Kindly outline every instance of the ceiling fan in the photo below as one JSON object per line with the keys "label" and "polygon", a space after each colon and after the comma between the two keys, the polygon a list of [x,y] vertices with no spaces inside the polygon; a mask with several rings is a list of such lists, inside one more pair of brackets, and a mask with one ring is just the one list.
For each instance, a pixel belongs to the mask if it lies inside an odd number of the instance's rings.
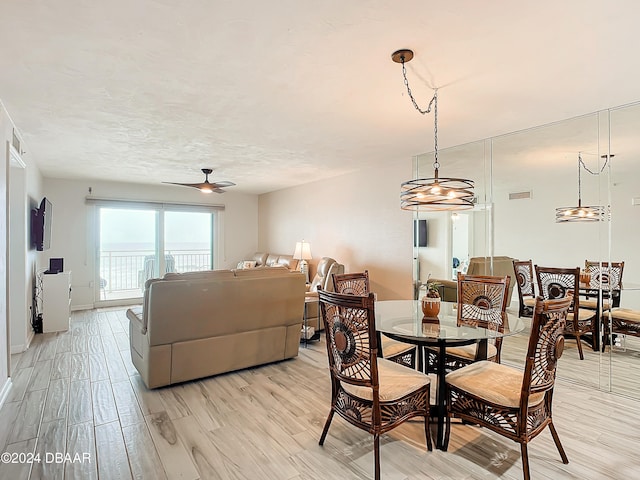
{"label": "ceiling fan", "polygon": [[199,190],[203,193],[210,193],[214,192],[219,193],[224,193],[223,187],[229,187],[237,185],[229,181],[213,182],[209,182],[208,177],[214,171],[209,168],[204,168],[200,170],[205,174],[205,181],[201,183],[188,183],[166,182],[161,183],[190,187],[195,188]]}

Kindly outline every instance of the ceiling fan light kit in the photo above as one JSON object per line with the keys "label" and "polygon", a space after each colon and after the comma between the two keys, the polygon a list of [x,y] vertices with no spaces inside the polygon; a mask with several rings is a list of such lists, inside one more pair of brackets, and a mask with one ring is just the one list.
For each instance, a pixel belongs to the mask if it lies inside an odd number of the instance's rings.
{"label": "ceiling fan light kit", "polygon": [[414,55],[413,51],[406,49],[402,49],[394,52],[391,57],[394,62],[402,64],[402,72],[408,94],[416,110],[423,115],[429,113],[433,106],[434,114],[434,176],[429,178],[419,178],[407,181],[401,184],[401,209],[413,211],[450,211],[470,209],[474,207],[474,182],[468,179],[443,177],[439,176],[438,146],[437,137],[438,133],[437,116],[437,88],[433,97],[425,110],[420,108],[412,94],[406,74],[405,63],[411,60]]}
{"label": "ceiling fan light kit", "polygon": [[213,193],[225,193],[225,189],[224,191],[223,188],[234,186],[236,185],[231,182],[227,181],[213,182],[209,182],[208,176],[213,173],[213,170],[209,168],[204,168],[200,170],[205,174],[205,181],[200,183],[189,183],[167,182],[162,182],[162,183],[195,188],[206,194]]}

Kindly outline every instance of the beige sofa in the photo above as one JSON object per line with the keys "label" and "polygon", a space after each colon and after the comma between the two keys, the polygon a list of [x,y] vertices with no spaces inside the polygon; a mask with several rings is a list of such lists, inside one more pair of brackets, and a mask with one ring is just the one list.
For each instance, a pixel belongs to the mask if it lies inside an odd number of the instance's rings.
{"label": "beige sofa", "polygon": [[[474,257],[470,259],[469,266],[467,272],[468,275],[477,275],[510,276],[510,282],[508,292],[508,297],[509,301],[507,307],[511,301],[513,289],[517,281],[514,270],[513,263],[514,258],[507,256],[494,256],[492,260],[491,257]],[[493,264],[493,271],[491,268]]]}
{"label": "beige sofa", "polygon": [[[244,268],[283,266],[291,270],[298,270],[299,265],[299,261],[293,258],[293,255],[285,255],[262,252],[256,252],[251,259],[245,260],[238,263],[237,268],[241,269]],[[251,266],[243,266],[245,262],[249,262]]]}
{"label": "beige sofa", "polygon": [[146,282],[142,307],[131,308],[126,313],[130,321],[130,344],[132,360],[147,387],[154,388],[294,357],[298,355],[305,294],[305,280],[303,274],[283,268],[255,268],[247,270],[224,270],[179,274],[170,272],[162,279],[151,279]]}
{"label": "beige sofa", "polygon": [[[510,284],[507,294],[509,299],[508,306],[511,300],[513,290],[516,280],[517,282],[513,266],[513,258],[506,256],[495,256],[493,259],[493,272],[491,269],[491,257],[474,257],[470,259],[469,266],[466,273],[469,275],[490,275],[502,277],[506,275],[510,277]],[[443,301],[457,301],[457,280],[430,279],[431,282],[436,282],[440,283],[440,295]]]}

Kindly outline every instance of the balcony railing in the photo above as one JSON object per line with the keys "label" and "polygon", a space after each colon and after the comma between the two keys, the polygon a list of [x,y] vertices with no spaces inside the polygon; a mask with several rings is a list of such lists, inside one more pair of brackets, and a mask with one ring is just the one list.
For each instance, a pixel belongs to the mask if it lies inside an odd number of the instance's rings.
{"label": "balcony railing", "polygon": [[[146,280],[158,276],[155,256],[153,251],[134,251],[110,250],[100,252],[100,288],[106,298],[113,292],[142,289]],[[181,272],[210,270],[212,263],[210,250],[170,250],[165,253],[165,264],[167,272]]]}

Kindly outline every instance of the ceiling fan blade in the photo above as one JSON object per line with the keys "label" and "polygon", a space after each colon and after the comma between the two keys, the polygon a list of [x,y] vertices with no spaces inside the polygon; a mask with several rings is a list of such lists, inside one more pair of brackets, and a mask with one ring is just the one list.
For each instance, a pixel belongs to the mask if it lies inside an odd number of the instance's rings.
{"label": "ceiling fan blade", "polygon": [[205,181],[200,183],[190,183],[168,182],[163,182],[161,183],[188,187],[195,188],[200,190],[204,193],[213,192],[222,193],[226,192],[221,188],[235,186],[236,184],[232,182],[227,181],[215,182],[209,182],[208,177],[214,170],[206,168],[201,170],[205,175]]}
{"label": "ceiling fan blade", "polygon": [[221,181],[219,182],[211,182],[211,185],[215,187],[213,188],[220,187],[226,187],[235,186],[236,184],[232,182],[226,181]]}
{"label": "ceiling fan blade", "polygon": [[182,186],[197,188],[199,189],[208,184],[202,183],[188,183],[168,182],[161,182],[165,184],[170,184]]}

